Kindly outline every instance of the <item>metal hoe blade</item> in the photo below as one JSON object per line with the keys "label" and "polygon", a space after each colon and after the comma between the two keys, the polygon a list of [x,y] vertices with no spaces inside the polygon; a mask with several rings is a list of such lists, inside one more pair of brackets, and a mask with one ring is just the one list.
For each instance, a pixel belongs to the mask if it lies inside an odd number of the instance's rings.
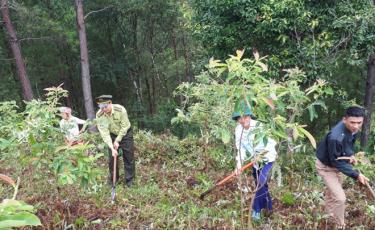
{"label": "metal hoe blade", "polygon": [[116,193],[115,188],[116,190],[116,170],[117,156],[114,157],[113,172],[113,177],[112,186],[111,199],[111,203],[114,204],[115,200]]}
{"label": "metal hoe blade", "polygon": [[111,202],[114,203],[116,194],[115,186],[112,187],[111,198]]}

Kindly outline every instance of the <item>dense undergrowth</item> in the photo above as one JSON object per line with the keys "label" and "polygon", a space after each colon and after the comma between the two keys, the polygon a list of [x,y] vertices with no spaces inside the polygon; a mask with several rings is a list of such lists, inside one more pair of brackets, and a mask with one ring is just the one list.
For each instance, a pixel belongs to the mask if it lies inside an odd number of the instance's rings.
{"label": "dense undergrowth", "polygon": [[[21,178],[18,198],[34,206],[43,225],[40,229],[240,229],[247,226],[247,217],[250,199],[241,206],[241,197],[245,199],[244,194],[240,194],[234,181],[216,190],[201,201],[198,196],[216,181],[223,177],[233,169],[232,148],[207,145],[192,137],[180,140],[170,134],[154,135],[149,132],[139,131],[135,135],[137,166],[137,175],[134,187],[125,189],[121,183],[117,188],[117,199],[115,204],[110,203],[110,186],[106,184],[107,174],[106,157],[99,158],[93,166],[98,172],[93,183],[84,188],[77,183],[63,185],[31,164],[25,165],[20,160],[22,156],[15,158],[0,158],[0,173]],[[281,153],[270,184],[275,206],[273,213],[266,214],[262,221],[253,224],[254,229],[333,229],[332,223],[323,212],[323,186],[314,169],[314,155],[310,153],[296,153],[292,158]],[[348,222],[350,229],[375,229],[375,216],[374,204],[369,201],[365,195],[365,190],[348,178],[345,182],[348,200]],[[10,191],[7,187],[1,187],[1,199]],[[220,153],[226,152],[225,157],[219,157]],[[100,147],[91,153],[96,154]],[[246,177],[251,181],[251,176]]]}
{"label": "dense undergrowth", "polygon": [[[59,87],[47,88],[46,101],[36,100],[27,103],[22,110],[13,102],[0,102],[0,173],[15,179],[20,177],[17,198],[33,206],[42,224],[35,229],[308,229],[334,229],[333,222],[324,214],[323,195],[323,184],[316,172],[314,150],[305,143],[306,136],[314,146],[316,141],[302,125],[295,121],[296,115],[303,116],[302,105],[310,108],[312,119],[317,115],[313,108],[318,104],[307,97],[314,91],[320,92],[320,87],[324,82],[317,83],[305,90],[301,90],[297,80],[291,78],[294,87],[285,87],[291,84],[280,85],[276,88],[284,90],[272,101],[263,89],[272,83],[258,76],[253,79],[253,66],[259,72],[265,69],[259,59],[241,61],[242,52],[238,51],[225,65],[213,59],[210,63],[220,74],[212,76],[219,79],[222,67],[235,72],[224,86],[211,81],[208,74],[200,75],[202,82],[196,85],[185,85],[197,103],[179,111],[175,124],[183,127],[181,121],[189,121],[201,132],[184,132],[184,138],[179,138],[167,131],[157,135],[147,131],[135,130],[136,181],[130,189],[119,183],[115,204],[111,204],[111,186],[107,184],[107,151],[98,134],[84,133],[83,138],[87,144],[70,147],[66,146],[63,139],[64,135],[58,127],[58,101],[68,93]],[[270,190],[275,203],[273,213],[263,213],[262,222],[252,222],[248,220],[252,193],[240,194],[236,179],[215,190],[202,200],[198,197],[217,181],[234,170],[234,149],[231,144],[234,123],[227,119],[222,123],[223,117],[230,118],[230,108],[240,99],[248,99],[238,92],[236,86],[244,86],[243,81],[253,81],[259,86],[254,92],[242,87],[240,92],[256,93],[252,100],[262,98],[254,111],[268,127],[265,132],[283,143],[278,147],[279,156],[271,173]],[[347,177],[344,185],[347,192],[347,222],[349,229],[375,229],[375,204],[367,198],[364,187]],[[375,150],[370,148],[358,167],[371,181],[375,182]],[[0,199],[9,198],[13,192],[11,187],[0,183]],[[250,173],[245,173],[241,178],[252,184]],[[233,77],[239,77],[238,73],[243,77],[242,81],[232,83]],[[234,96],[228,99],[228,92],[224,89],[233,89]],[[211,92],[207,97],[200,98],[200,92]],[[261,131],[259,140],[266,136]],[[299,77],[303,72],[295,70]],[[10,219],[15,213],[9,212]],[[294,115],[287,120],[289,113]],[[2,212],[0,207],[0,224]],[[293,137],[287,134],[288,129]]]}

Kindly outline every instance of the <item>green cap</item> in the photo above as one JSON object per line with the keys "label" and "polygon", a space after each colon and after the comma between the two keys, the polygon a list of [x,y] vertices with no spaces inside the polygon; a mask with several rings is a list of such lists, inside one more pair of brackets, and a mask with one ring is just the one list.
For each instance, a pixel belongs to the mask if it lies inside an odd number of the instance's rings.
{"label": "green cap", "polygon": [[112,101],[112,95],[102,95],[96,98],[96,103],[107,103]]}
{"label": "green cap", "polygon": [[240,103],[236,104],[235,109],[235,110],[232,114],[232,118],[233,120],[237,120],[239,117],[244,116],[249,116],[253,115],[250,109],[247,105],[246,102],[242,101]]}

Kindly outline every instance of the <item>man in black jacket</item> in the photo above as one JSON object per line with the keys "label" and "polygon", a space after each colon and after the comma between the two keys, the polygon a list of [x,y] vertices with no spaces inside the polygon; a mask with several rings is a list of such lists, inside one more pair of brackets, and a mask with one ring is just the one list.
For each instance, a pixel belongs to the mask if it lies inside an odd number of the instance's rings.
{"label": "man in black jacket", "polygon": [[[354,144],[358,133],[363,123],[364,111],[358,107],[351,107],[346,110],[345,116],[325,137],[320,143],[317,149],[317,157],[316,166],[318,173],[322,178],[326,186],[325,199],[326,212],[335,219],[339,229],[345,229],[345,220],[344,220],[346,196],[342,187],[342,173],[358,181],[362,184],[366,184],[368,180],[364,175],[356,171],[352,168],[352,164],[358,163],[354,156]],[[346,157],[346,159],[338,159],[341,157]]]}

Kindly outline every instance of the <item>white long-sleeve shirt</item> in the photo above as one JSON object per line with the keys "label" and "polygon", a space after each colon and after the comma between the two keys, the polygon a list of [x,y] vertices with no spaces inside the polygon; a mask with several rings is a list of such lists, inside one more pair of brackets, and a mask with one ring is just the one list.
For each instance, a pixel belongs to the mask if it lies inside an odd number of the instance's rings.
{"label": "white long-sleeve shirt", "polygon": [[[255,142],[255,137],[254,130],[260,128],[261,124],[254,120],[250,120],[250,125],[249,129],[245,129],[241,124],[238,124],[235,130],[235,138],[237,153],[236,160],[237,164],[237,168],[241,168],[243,162],[248,159],[254,157],[258,153],[262,152],[264,150],[268,152],[263,156],[263,160],[269,162],[273,162],[276,160],[277,154],[275,147],[277,142],[269,137],[266,146],[261,139],[256,145]],[[254,166],[257,168],[257,165]]]}
{"label": "white long-sleeve shirt", "polygon": [[65,134],[65,138],[66,137],[68,141],[75,141],[79,139],[79,124],[83,125],[85,122],[85,121],[76,117],[72,116],[70,116],[70,118],[68,120],[62,119],[59,124],[60,124],[60,127]]}

